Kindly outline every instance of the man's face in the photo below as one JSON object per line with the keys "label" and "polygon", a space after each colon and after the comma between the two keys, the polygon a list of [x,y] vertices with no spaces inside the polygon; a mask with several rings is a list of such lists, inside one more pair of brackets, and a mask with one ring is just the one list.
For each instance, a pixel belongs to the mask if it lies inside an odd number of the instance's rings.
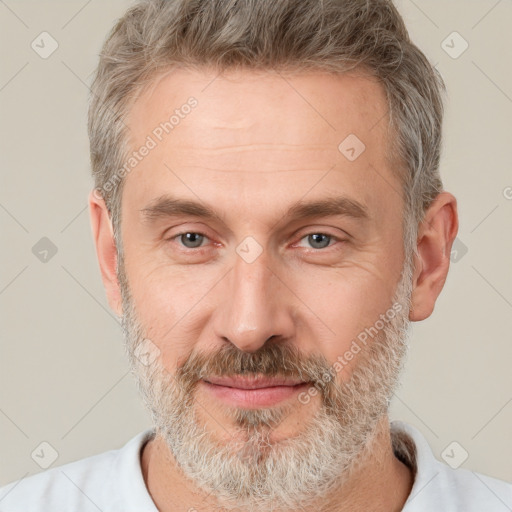
{"label": "man's face", "polygon": [[[278,446],[281,441],[315,435],[320,444],[319,428],[345,425],[346,444],[359,447],[374,427],[395,382],[403,351],[397,350],[392,363],[387,362],[386,347],[401,345],[407,314],[408,282],[398,295],[400,315],[392,311],[404,261],[401,185],[388,161],[387,106],[384,92],[376,82],[362,76],[334,76],[316,73],[291,77],[247,72],[224,76],[181,70],[160,78],[136,100],[127,121],[133,151],[146,144],[148,135],[157,143],[127,176],[122,196],[122,235],[124,254],[121,269],[125,326],[132,354],[144,338],[156,349],[154,381],[144,381],[154,388],[150,399],[154,417],[172,449],[172,426],[188,423],[206,431],[209,443],[251,458],[250,441],[261,451],[263,437],[267,446]],[[242,375],[283,376],[303,384],[256,392],[242,392],[208,383],[210,377]],[[169,134],[155,130],[193,95],[198,105],[183,116]],[[205,218],[189,208],[188,213],[177,209],[174,200],[193,202],[215,213]],[[321,392],[311,392],[312,385],[329,371],[333,376]],[[359,366],[368,388],[349,382]],[[351,418],[362,411],[351,411],[349,405],[366,408],[357,428]],[[303,206],[334,199],[328,211]],[[139,374],[150,380],[151,370],[139,364]],[[381,376],[374,373],[379,364],[386,367]],[[373,345],[381,347],[372,354],[369,350]]]}

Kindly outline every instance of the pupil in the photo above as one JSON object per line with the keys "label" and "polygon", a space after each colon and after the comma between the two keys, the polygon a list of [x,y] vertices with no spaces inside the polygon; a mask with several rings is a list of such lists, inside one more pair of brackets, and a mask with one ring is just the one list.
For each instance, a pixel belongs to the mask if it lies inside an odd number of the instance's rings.
{"label": "pupil", "polygon": [[[309,235],[310,239],[310,243],[312,240],[312,245],[317,247],[318,249],[318,244],[320,244],[321,248],[326,247],[329,245],[329,236],[321,234],[312,234],[314,235]],[[323,242],[318,238],[324,238]]]}
{"label": "pupil", "polygon": [[185,245],[190,248],[190,247],[194,248],[200,246],[202,241],[202,235],[201,235],[197,233],[187,233],[183,235],[182,236],[182,242],[185,236],[185,240],[184,245]]}

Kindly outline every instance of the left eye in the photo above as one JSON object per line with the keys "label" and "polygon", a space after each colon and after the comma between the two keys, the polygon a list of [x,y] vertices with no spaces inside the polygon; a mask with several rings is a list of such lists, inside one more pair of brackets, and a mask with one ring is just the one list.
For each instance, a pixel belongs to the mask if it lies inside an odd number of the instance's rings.
{"label": "left eye", "polygon": [[191,249],[200,247],[205,239],[207,239],[206,235],[200,233],[194,232],[188,232],[182,233],[177,235],[172,238],[174,239],[179,238],[182,244],[187,248]]}
{"label": "left eye", "polygon": [[333,236],[323,233],[314,233],[307,235],[300,240],[305,240],[315,249],[322,249],[329,246],[332,240],[337,240]]}

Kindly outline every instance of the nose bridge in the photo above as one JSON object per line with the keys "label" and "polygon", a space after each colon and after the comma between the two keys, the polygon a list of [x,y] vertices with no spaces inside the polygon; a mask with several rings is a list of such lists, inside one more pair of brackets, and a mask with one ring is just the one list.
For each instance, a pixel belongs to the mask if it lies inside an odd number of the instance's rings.
{"label": "nose bridge", "polygon": [[225,299],[219,306],[222,310],[216,325],[217,335],[228,340],[242,350],[252,352],[263,346],[267,339],[273,336],[280,337],[288,337],[292,335],[293,323],[287,302],[287,296],[279,280],[274,274],[270,267],[268,258],[262,253],[252,261],[237,254],[232,272],[230,272],[226,282]]}

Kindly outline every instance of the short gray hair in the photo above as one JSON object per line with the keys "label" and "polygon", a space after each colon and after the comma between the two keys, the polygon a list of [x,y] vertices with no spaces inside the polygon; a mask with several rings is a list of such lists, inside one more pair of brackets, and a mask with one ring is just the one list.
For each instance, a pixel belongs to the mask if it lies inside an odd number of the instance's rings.
{"label": "short gray hair", "polygon": [[113,28],[104,45],[93,84],[88,123],[92,171],[96,188],[101,194],[111,215],[118,249],[121,253],[120,220],[123,179],[115,187],[107,186],[122,167],[128,153],[127,130],[124,121],[132,102],[148,83],[158,75],[175,67],[210,68],[220,71],[234,69],[346,72],[357,68],[368,72],[382,84],[387,95],[391,135],[389,159],[396,163],[403,187],[404,210],[404,241],[406,254],[415,250],[417,227],[429,205],[442,189],[439,167],[443,110],[442,96],[444,85],[440,75],[423,54],[411,41],[403,21],[391,0],[142,0],[131,7]]}

